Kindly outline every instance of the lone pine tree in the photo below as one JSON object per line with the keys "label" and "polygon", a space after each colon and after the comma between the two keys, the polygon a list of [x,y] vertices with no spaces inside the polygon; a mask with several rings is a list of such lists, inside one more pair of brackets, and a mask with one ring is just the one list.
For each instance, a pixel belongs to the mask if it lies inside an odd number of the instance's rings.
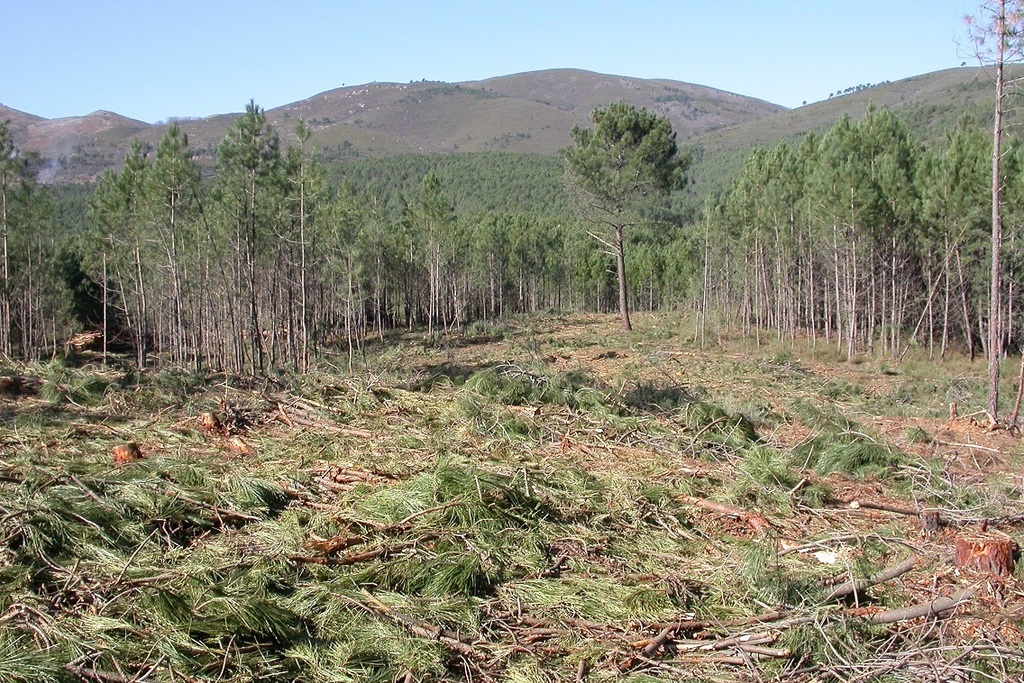
{"label": "lone pine tree", "polygon": [[624,102],[618,102],[591,112],[592,128],[574,127],[571,133],[572,144],[562,151],[567,177],[579,209],[585,220],[611,230],[611,241],[594,232],[594,237],[610,248],[616,259],[620,313],[624,329],[631,330],[625,264],[624,231],[644,219],[644,211],[653,199],[664,196],[684,183],[684,174],[690,163],[690,157],[680,154],[669,120]]}

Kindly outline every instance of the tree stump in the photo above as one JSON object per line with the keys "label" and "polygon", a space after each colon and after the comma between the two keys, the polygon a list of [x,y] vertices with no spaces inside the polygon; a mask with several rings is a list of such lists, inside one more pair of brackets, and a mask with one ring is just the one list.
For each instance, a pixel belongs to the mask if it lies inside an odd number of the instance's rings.
{"label": "tree stump", "polygon": [[202,428],[211,432],[220,431],[222,428],[221,421],[214,412],[202,412],[199,417],[199,422]]}
{"label": "tree stump", "polygon": [[939,510],[926,510],[919,512],[919,518],[923,535],[930,538],[940,531],[942,524]]}
{"label": "tree stump", "polygon": [[115,463],[119,464],[123,464],[143,458],[141,451],[136,443],[132,442],[116,446],[112,450],[112,456]]}
{"label": "tree stump", "polygon": [[240,437],[236,436],[232,436],[226,440],[225,445],[228,450],[236,454],[245,456],[254,454],[254,449]]}
{"label": "tree stump", "polygon": [[993,574],[999,576],[1009,576],[1013,571],[1015,558],[1019,551],[1017,543],[1012,540],[1001,537],[977,537],[973,538],[957,538],[955,542],[955,554],[954,563],[957,567],[973,571]]}

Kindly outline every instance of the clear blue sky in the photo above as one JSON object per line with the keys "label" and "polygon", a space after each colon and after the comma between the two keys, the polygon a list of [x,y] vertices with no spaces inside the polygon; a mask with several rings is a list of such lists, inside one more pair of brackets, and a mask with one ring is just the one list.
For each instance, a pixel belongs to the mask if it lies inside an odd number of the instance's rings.
{"label": "clear blue sky", "polygon": [[956,43],[965,36],[963,14],[976,12],[977,0],[520,0],[511,3],[482,0],[276,0],[0,0],[0,104],[48,118],[83,115],[102,108],[152,123],[173,116],[198,116],[241,111],[250,99],[268,109],[344,85],[421,80],[464,81],[548,68],[570,67],[645,78],[666,78],[719,88],[792,107],[822,99],[849,86],[899,79],[974,61]]}

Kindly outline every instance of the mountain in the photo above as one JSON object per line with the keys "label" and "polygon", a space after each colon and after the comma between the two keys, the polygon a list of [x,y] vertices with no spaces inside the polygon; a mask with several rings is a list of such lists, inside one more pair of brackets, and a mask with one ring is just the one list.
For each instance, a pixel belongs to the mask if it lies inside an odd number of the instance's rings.
{"label": "mountain", "polygon": [[[555,69],[454,84],[440,82],[378,83],[335,89],[265,112],[287,142],[297,119],[302,117],[314,131],[313,142],[321,147],[325,159],[436,152],[449,153],[501,150],[515,152],[550,154],[567,144],[572,125],[587,125],[592,108],[622,99],[669,117],[680,140],[784,112],[784,107],[712,88],[669,80],[652,80],[606,75],[574,69]],[[25,151],[37,152],[51,161],[52,176],[44,179],[59,182],[86,181],[119,164],[134,138],[155,146],[168,124],[148,124],[103,111],[84,116],[47,120],[3,107],[0,118],[7,118],[16,144]],[[238,115],[230,114],[177,121],[201,159],[211,160],[216,147]]]}
{"label": "mountain", "polygon": [[[536,71],[470,82],[373,83],[330,90],[301,101],[268,110],[266,115],[287,143],[300,116],[314,130],[313,139],[326,162],[412,154],[499,151],[550,155],[566,144],[573,125],[588,125],[592,109],[621,99],[669,117],[681,143],[700,150],[692,176],[707,188],[722,187],[754,146],[795,139],[809,131],[825,131],[844,113],[857,118],[870,103],[894,110],[926,144],[939,138],[965,112],[982,126],[991,120],[992,74],[985,69],[961,67],[907,78],[896,82],[847,89],[853,92],[791,110],[760,100],[703,86],[662,79],[641,79],[570,69]],[[96,178],[104,169],[119,166],[133,138],[156,146],[168,124],[149,124],[102,111],[83,116],[48,120],[0,105],[0,120],[7,120],[17,146],[45,157],[43,181],[80,182]],[[201,162],[211,165],[216,147],[238,115],[225,114],[205,118],[177,120]],[[1024,70],[1010,71],[1011,78],[1024,77]]]}

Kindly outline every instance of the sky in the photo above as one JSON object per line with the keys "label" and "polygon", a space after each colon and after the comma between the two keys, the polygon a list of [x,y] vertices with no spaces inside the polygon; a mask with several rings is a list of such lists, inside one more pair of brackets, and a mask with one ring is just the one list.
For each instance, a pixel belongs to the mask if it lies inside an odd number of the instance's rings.
{"label": "sky", "polygon": [[963,16],[977,12],[978,0],[446,0],[0,0],[0,104],[46,118],[83,115],[104,109],[147,122],[243,111],[250,99],[269,110],[328,90],[373,82],[468,81],[549,68],[578,68],[607,74],[668,79],[704,85],[791,107],[819,100],[851,86],[891,81],[977,61],[969,53]]}

